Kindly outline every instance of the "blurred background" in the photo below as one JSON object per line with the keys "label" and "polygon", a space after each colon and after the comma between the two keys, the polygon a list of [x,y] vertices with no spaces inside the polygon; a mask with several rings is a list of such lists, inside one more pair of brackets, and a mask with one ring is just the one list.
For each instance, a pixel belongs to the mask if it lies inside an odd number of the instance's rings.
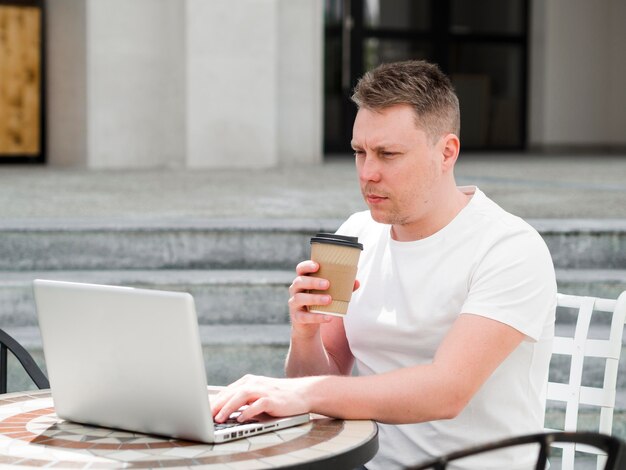
{"label": "blurred background", "polygon": [[[0,0],[0,185],[0,327],[15,336],[45,369],[32,292],[32,279],[41,278],[187,291],[195,297],[209,383],[223,385],[249,372],[280,377],[289,340],[287,292],[296,264],[309,256],[309,237],[317,231],[334,231],[351,212],[365,209],[356,183],[349,145],[355,109],[348,99],[359,76],[382,62],[421,58],[437,63],[450,76],[460,97],[462,153],[455,170],[459,184],[476,184],[501,206],[533,223],[548,245],[555,263],[559,292],[615,298],[626,288],[626,41],[626,1],[613,0]],[[614,432],[626,437],[626,361],[621,361]],[[586,363],[585,384],[603,384],[604,364]],[[10,390],[34,386],[11,362]],[[597,429],[599,410],[586,410],[579,423],[586,429]],[[556,362],[551,369],[552,380],[568,381],[568,367]],[[563,420],[563,407],[549,407],[549,422]],[[610,328],[602,318],[594,329],[602,337]],[[572,318],[559,320],[562,327],[572,329]]]}
{"label": "blurred background", "polygon": [[383,62],[423,58],[436,63],[452,78],[461,100],[463,149],[468,151],[593,152],[623,153],[626,143],[626,55],[622,52],[626,39],[626,3],[621,0],[255,0],[107,0],[0,0],[0,161],[95,168],[263,168],[305,163],[321,163],[331,155],[348,153],[354,109],[348,98],[359,75]]}

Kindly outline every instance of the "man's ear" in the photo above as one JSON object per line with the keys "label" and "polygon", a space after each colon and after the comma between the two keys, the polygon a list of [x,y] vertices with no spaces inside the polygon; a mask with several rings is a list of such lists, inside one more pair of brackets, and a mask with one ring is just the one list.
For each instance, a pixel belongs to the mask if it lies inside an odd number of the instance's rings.
{"label": "man's ear", "polygon": [[444,169],[449,170],[453,169],[459,154],[460,150],[460,140],[456,135],[451,133],[444,136],[441,141],[441,148],[443,159],[443,163]]}

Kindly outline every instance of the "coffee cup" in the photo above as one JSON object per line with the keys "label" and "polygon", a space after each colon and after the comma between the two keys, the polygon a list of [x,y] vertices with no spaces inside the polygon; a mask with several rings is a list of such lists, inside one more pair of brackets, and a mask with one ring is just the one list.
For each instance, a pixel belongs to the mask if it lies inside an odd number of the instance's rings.
{"label": "coffee cup", "polygon": [[359,259],[363,246],[356,237],[326,233],[319,233],[311,239],[311,259],[319,264],[319,270],[315,273],[309,274],[313,277],[327,279],[330,283],[328,290],[311,290],[310,292],[316,294],[325,294],[331,296],[332,302],[328,305],[309,305],[309,312],[342,317],[346,315],[354,287]]}

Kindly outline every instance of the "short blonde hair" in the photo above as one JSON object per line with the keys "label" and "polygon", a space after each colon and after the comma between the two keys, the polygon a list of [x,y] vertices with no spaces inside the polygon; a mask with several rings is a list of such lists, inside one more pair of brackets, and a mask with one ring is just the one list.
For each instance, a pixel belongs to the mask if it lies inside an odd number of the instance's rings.
{"label": "short blonde hair", "polygon": [[375,110],[380,110],[394,105],[405,104],[412,106],[416,114],[417,125],[436,141],[442,135],[450,133],[460,136],[460,113],[458,97],[450,80],[436,65],[425,61],[412,60],[399,62],[383,64],[368,72],[358,81],[351,99],[360,108]]}

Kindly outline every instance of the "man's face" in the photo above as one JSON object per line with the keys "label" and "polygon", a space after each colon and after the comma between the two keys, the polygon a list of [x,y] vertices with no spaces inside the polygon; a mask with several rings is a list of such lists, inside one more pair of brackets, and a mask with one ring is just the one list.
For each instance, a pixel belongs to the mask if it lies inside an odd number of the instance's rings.
{"label": "man's face", "polygon": [[416,125],[416,119],[413,109],[408,105],[396,105],[377,111],[362,108],[358,111],[353,128],[352,146],[355,152],[356,164],[362,194],[370,209],[373,218],[378,222],[398,226],[417,224],[427,219],[436,206],[436,199],[442,172],[441,154],[438,143],[433,143],[431,138]]}

